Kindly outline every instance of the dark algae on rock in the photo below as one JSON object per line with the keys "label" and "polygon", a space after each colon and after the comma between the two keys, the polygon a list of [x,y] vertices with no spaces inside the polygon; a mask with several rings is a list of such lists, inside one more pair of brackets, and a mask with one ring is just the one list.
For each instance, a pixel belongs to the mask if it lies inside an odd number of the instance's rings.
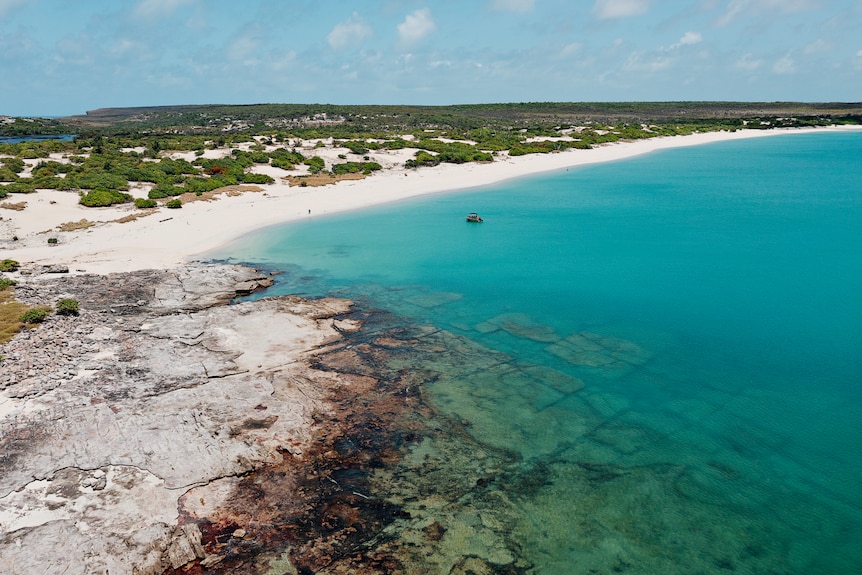
{"label": "dark algae on rock", "polygon": [[193,505],[182,509],[181,521],[199,524],[207,558],[165,573],[523,573],[528,566],[518,563],[517,545],[509,540],[501,494],[487,494],[487,488],[512,460],[510,454],[478,444],[463,431],[462,424],[440,415],[423,399],[423,386],[439,375],[423,366],[432,364],[431,357],[465,343],[457,337],[429,327],[402,325],[396,317],[384,312],[359,311],[340,319],[362,321],[363,328],[315,354],[310,366],[317,372],[337,377],[342,383],[331,391],[326,409],[314,413],[314,446],[297,458],[285,451],[283,460],[276,465],[265,465],[246,474],[220,508],[201,516],[194,511],[197,503],[192,492],[183,501]]}

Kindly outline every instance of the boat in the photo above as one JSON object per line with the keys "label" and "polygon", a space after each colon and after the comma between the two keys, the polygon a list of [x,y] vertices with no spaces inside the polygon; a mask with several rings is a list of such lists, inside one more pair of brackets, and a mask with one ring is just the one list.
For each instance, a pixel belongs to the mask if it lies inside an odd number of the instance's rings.
{"label": "boat", "polygon": [[476,213],[469,213],[466,218],[467,223],[468,222],[472,222],[479,223],[483,222],[483,219]]}

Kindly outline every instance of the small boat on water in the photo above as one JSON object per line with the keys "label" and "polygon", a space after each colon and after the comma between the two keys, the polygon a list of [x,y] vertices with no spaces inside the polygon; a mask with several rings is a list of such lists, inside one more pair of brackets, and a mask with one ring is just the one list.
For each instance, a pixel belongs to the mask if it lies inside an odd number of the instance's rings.
{"label": "small boat on water", "polygon": [[472,222],[479,223],[483,222],[483,219],[476,213],[469,213],[466,218],[467,223],[468,222]]}

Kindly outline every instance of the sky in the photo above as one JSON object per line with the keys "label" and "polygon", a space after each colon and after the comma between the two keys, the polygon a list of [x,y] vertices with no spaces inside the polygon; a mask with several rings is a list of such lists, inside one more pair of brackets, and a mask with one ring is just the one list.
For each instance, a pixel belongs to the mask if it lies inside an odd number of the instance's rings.
{"label": "sky", "polygon": [[664,101],[675,100],[862,102],[862,0],[69,0],[0,0],[0,114],[19,116],[66,116],[98,108],[182,104],[318,103],[345,104],[447,104],[556,101]]}

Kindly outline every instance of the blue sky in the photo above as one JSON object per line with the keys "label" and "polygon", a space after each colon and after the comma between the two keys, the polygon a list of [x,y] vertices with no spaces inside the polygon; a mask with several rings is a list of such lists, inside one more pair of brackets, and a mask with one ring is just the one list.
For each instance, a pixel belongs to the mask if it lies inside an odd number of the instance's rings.
{"label": "blue sky", "polygon": [[101,107],[179,104],[232,103],[440,104],[539,101],[725,100],[758,101],[862,101],[862,0],[162,0],[0,0],[0,115],[70,115]]}

